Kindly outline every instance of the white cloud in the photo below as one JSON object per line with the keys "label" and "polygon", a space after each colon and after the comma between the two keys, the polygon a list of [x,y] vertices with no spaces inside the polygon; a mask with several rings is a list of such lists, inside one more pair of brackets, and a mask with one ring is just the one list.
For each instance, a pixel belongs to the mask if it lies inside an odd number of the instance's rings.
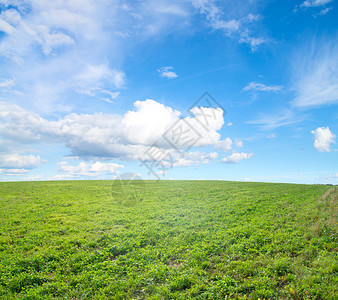
{"label": "white cloud", "polygon": [[279,127],[293,124],[301,121],[301,117],[296,118],[293,111],[289,110],[285,110],[277,113],[265,114],[264,114],[255,120],[245,122],[248,124],[251,124],[260,125],[262,129],[267,129],[269,130],[274,129]]}
{"label": "white cloud", "polygon": [[219,158],[218,157],[218,153],[217,152],[213,152],[208,154],[208,158],[213,159]]}
{"label": "white cloud", "polygon": [[[9,8],[10,9],[2,10],[2,11],[0,15],[0,18],[13,25],[14,26],[16,26],[21,21],[21,17],[17,10]],[[15,5],[14,3],[14,5],[12,4],[14,7]],[[0,2],[1,4],[1,0]]]}
{"label": "white cloud", "polygon": [[106,163],[97,161],[93,163],[81,162],[77,165],[73,166],[68,164],[68,163],[60,165],[59,169],[58,171],[64,174],[55,175],[57,176],[52,179],[66,178],[74,178],[82,176],[91,177],[96,177],[96,178],[107,175],[117,174],[118,170],[125,167],[119,164],[113,163]]}
{"label": "white cloud", "polygon": [[62,46],[71,45],[75,44],[75,41],[68,35],[63,33],[57,32],[53,33],[49,32],[49,28],[48,28],[44,26],[37,27],[37,31],[40,36],[37,40],[38,43],[41,44],[42,50],[45,55],[48,55],[52,53],[54,49]]}
{"label": "white cloud", "polygon": [[130,111],[126,113],[122,121],[123,131],[127,140],[132,144],[137,144],[150,145],[161,138],[169,125],[177,120],[180,114],[178,111],[150,99],[145,100],[147,101],[136,101],[134,104],[136,111]]}
{"label": "white cloud", "polygon": [[255,51],[258,47],[260,45],[268,42],[269,41],[265,38],[260,37],[256,38],[251,36],[245,31],[246,32],[241,33],[241,36],[239,40],[240,43],[249,44],[251,48],[252,51]]}
{"label": "white cloud", "polygon": [[268,91],[277,92],[283,89],[283,86],[267,86],[261,83],[254,82],[250,82],[250,83],[242,89],[245,91],[253,90],[262,91]]}
{"label": "white cloud", "polygon": [[185,3],[182,3],[174,1],[156,0],[150,0],[146,2],[146,4],[151,11],[154,12],[164,15],[167,15],[187,17],[189,14],[189,12],[185,6],[181,5]]}
{"label": "white cloud", "polygon": [[[167,34],[185,26],[190,26],[188,20],[192,10],[188,2],[163,0],[159,1],[148,0],[139,2],[131,1],[99,1],[57,1],[47,2],[39,0],[20,0],[3,5],[0,15],[0,29],[7,33],[0,38],[0,56],[3,62],[2,70],[7,70],[2,76],[12,76],[16,81],[17,89],[26,96],[21,98],[13,94],[9,95],[8,101],[15,99],[14,103],[27,103],[37,111],[46,114],[63,111],[69,111],[78,105],[82,105],[83,98],[87,96],[101,96],[99,89],[112,91],[122,88],[126,81],[126,76],[121,67],[125,57],[126,50],[145,42],[156,35]],[[174,77],[175,72],[169,71],[163,74],[168,77]],[[103,101],[112,102],[112,97],[103,97]],[[82,95],[74,95],[74,91],[79,91]],[[125,33],[123,38],[116,32]]]}
{"label": "white cloud", "polygon": [[0,88],[5,88],[9,89],[12,88],[15,84],[14,80],[12,79],[5,79],[7,80],[0,81]]}
{"label": "white cloud", "polygon": [[103,101],[110,103],[114,103],[114,99],[116,99],[120,94],[120,92],[116,91],[112,91],[104,89],[99,87],[94,87],[88,88],[82,87],[84,88],[80,88],[76,89],[76,92],[79,94],[87,95],[92,97],[96,96],[100,96]]}
{"label": "white cloud", "polygon": [[71,175],[67,174],[58,174],[53,176],[49,179],[52,180],[71,180],[75,178]]}
{"label": "white cloud", "polygon": [[[129,111],[123,115],[118,115],[98,113],[90,114],[79,114],[73,113],[57,120],[50,121],[37,114],[31,113],[16,105],[0,102],[0,136],[8,141],[27,143],[39,143],[43,142],[64,144],[70,149],[73,156],[88,157],[122,158],[136,160],[144,155],[148,148],[157,142],[159,148],[172,148],[163,137],[166,132],[170,137],[172,126],[179,121],[183,122],[182,131],[191,130],[187,132],[188,137],[192,134],[198,134],[200,139],[195,143],[195,147],[211,146],[228,151],[231,147],[231,138],[222,139],[219,131],[224,124],[223,111],[219,108],[194,107],[191,111],[192,115],[180,120],[180,112],[153,100],[149,100],[134,102],[135,110]],[[183,146],[177,143],[174,148],[178,149]]]}
{"label": "white cloud", "polygon": [[6,154],[2,154],[1,156],[0,154],[0,168],[13,169],[32,169],[38,167],[42,162],[46,162],[45,160],[41,159],[39,155],[36,156],[32,155],[7,154]]}
{"label": "white cloud", "polygon": [[248,15],[238,19],[230,18],[227,20],[223,19],[224,12],[220,8],[215,5],[214,1],[192,0],[193,6],[205,15],[210,27],[215,30],[222,30],[226,36],[236,38],[240,43],[244,43],[249,44],[252,50],[256,50],[258,46],[268,41],[262,37],[255,37],[249,29],[250,23],[258,21],[261,17],[258,15],[254,15],[250,13]]}
{"label": "white cloud", "polygon": [[234,153],[229,156],[226,157],[221,160],[222,162],[227,163],[237,163],[242,160],[244,159],[248,159],[254,155],[250,153],[246,153],[242,152],[243,153]]}
{"label": "white cloud", "polygon": [[334,8],[330,7],[328,8],[322,9],[320,12],[315,15],[316,16],[321,16],[326,15],[329,11],[333,9]]}
{"label": "white cloud", "polygon": [[6,175],[17,176],[19,176],[25,174],[29,172],[29,170],[23,169],[6,169]]}
{"label": "white cloud", "polygon": [[0,31],[4,32],[8,34],[13,34],[13,33],[15,30],[15,28],[11,25],[2,19],[0,17]]}
{"label": "white cloud", "polygon": [[109,96],[109,98],[106,97],[101,99],[109,103],[114,103],[114,101],[113,100],[117,98],[120,94],[120,92],[111,92],[107,90],[101,90],[101,93],[108,94]]}
{"label": "white cloud", "polygon": [[118,164],[112,163],[108,163],[96,162],[92,164],[89,169],[89,172],[102,172],[115,173],[117,169],[122,168],[123,168],[123,166]]}
{"label": "white cloud", "polygon": [[201,139],[197,142],[196,146],[216,145],[220,141],[221,135],[217,132],[221,129],[224,124],[223,110],[221,108],[203,107],[193,107],[189,112],[194,116],[185,118],[185,119],[195,130],[197,132],[201,135]]}
{"label": "white cloud", "polygon": [[[13,93],[9,96],[8,101],[25,105],[34,109],[40,113],[48,114],[73,111],[75,106],[82,106],[84,97],[95,97],[110,103],[127,81],[127,76],[122,68],[126,51],[138,46],[153,37],[166,35],[178,30],[182,32],[191,26],[194,14],[205,14],[211,28],[219,30],[243,43],[248,43],[254,49],[265,40],[255,36],[248,28],[261,18],[257,15],[247,12],[237,18],[222,18],[225,12],[215,6],[214,2],[200,1],[171,1],[167,0],[121,1],[67,1],[16,0],[10,4],[3,4],[0,18],[2,22],[1,28],[6,32],[0,42],[0,56],[3,60],[3,70],[8,70],[6,77],[14,76],[18,91],[26,97],[19,97]],[[167,78],[174,78],[178,75],[170,68],[162,70],[161,75]],[[102,97],[100,90],[109,90],[116,94],[110,97]]]}
{"label": "white cloud", "polygon": [[162,78],[163,77],[170,79],[177,78],[178,76],[173,70],[172,72],[173,68],[174,67],[168,66],[167,67],[163,67],[158,69],[157,70]]}
{"label": "white cloud", "polygon": [[219,156],[217,152],[206,153],[202,152],[195,151],[193,152],[186,152],[184,156],[185,157],[183,157],[176,152],[174,151],[170,151],[170,155],[172,156],[172,163],[168,160],[164,161],[164,165],[171,168],[172,167],[188,167],[192,165],[198,166],[202,164],[208,164],[213,160],[215,160]]}
{"label": "white cloud", "polygon": [[227,32],[228,36],[229,35],[239,30],[241,25],[241,22],[238,20],[233,20],[225,21],[217,19],[213,20],[212,21],[211,26],[215,29],[221,29]]}
{"label": "white cloud", "polygon": [[24,180],[29,181],[35,181],[43,178],[43,176],[39,174],[35,174],[35,175],[28,176],[24,178]]}
{"label": "white cloud", "polygon": [[327,4],[333,1],[331,0],[307,0],[303,2],[300,6],[301,7],[313,7],[322,6]]}
{"label": "white cloud", "polygon": [[218,158],[218,153],[216,152],[207,153],[203,153],[196,151],[194,152],[189,152],[185,154],[185,158],[191,159],[192,160],[196,162],[196,164],[208,164],[210,161],[215,159]]}
{"label": "white cloud", "polygon": [[255,14],[257,15],[255,15],[250,13],[244,18],[243,19],[244,21],[249,22],[257,21],[261,19],[263,17],[260,15]]}
{"label": "white cloud", "polygon": [[81,71],[75,78],[75,84],[81,87],[94,86],[98,89],[98,86],[102,85],[103,83],[107,83],[116,87],[117,88],[121,88],[124,83],[125,79],[125,75],[122,71],[113,70],[109,67],[107,63],[99,65],[86,65]]}
{"label": "white cloud", "polygon": [[331,144],[335,143],[335,138],[336,136],[330,131],[329,127],[320,127],[315,130],[311,131],[311,132],[314,136],[314,147],[317,151],[324,152],[331,152],[330,148]]}
{"label": "white cloud", "polygon": [[328,42],[326,40],[322,41],[317,40],[302,49],[293,59],[293,82],[295,82],[294,89],[296,92],[296,97],[293,99],[292,104],[298,107],[308,107],[332,104],[338,102],[338,42],[335,40]]}
{"label": "white cloud", "polygon": [[236,147],[240,147],[239,148],[243,147],[243,142],[240,140],[236,140],[235,143]]}
{"label": "white cloud", "polygon": [[229,125],[229,127],[233,125],[233,123],[229,121],[227,124],[228,127]]}
{"label": "white cloud", "polygon": [[219,140],[217,144],[214,145],[215,149],[219,149],[224,151],[224,152],[228,151],[232,149],[232,144],[233,144],[232,140],[228,137],[223,140]]}

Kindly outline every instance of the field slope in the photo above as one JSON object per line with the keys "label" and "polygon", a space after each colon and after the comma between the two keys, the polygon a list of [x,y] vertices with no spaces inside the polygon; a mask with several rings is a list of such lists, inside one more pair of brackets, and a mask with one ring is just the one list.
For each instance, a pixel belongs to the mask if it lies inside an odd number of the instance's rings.
{"label": "field slope", "polygon": [[337,188],[317,185],[306,185],[201,181],[146,181],[140,197],[135,203],[118,201],[112,189],[113,181],[63,181],[57,182],[34,182],[0,183],[0,299],[38,299],[45,298],[74,299],[261,299],[337,299]]}

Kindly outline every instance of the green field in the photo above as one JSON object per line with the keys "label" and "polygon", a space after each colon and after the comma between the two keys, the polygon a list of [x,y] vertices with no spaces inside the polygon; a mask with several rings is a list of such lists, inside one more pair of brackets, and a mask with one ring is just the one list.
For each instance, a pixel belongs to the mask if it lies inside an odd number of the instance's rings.
{"label": "green field", "polygon": [[112,181],[63,181],[59,182],[24,182],[0,183],[0,299],[46,299],[50,298],[69,299],[338,299],[337,260],[337,186],[226,182],[216,181],[146,181],[139,201],[131,202],[115,201],[116,197],[112,191]]}

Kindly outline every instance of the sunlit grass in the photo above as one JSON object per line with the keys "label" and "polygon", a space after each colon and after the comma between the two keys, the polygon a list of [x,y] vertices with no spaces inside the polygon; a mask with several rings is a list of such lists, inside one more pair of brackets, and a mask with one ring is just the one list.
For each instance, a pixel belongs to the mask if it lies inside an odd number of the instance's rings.
{"label": "sunlit grass", "polygon": [[226,298],[254,299],[335,299],[337,295],[337,191],[326,186],[205,181],[147,181],[135,195],[135,187],[127,186],[125,190],[131,202],[126,201],[121,190],[111,181],[65,181],[61,182],[38,182],[0,183],[0,298],[39,299],[43,298],[90,299],[94,298],[127,299],[222,299]]}

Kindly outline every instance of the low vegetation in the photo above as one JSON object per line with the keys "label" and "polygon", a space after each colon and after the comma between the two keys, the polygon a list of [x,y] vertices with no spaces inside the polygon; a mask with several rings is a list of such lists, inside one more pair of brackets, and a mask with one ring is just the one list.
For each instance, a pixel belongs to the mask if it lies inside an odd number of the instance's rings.
{"label": "low vegetation", "polygon": [[34,182],[0,183],[0,299],[35,299],[48,298],[71,299],[332,299],[338,299],[337,264],[337,186],[226,182],[216,181],[146,181],[137,201],[115,201],[112,181],[61,181],[57,182]]}

